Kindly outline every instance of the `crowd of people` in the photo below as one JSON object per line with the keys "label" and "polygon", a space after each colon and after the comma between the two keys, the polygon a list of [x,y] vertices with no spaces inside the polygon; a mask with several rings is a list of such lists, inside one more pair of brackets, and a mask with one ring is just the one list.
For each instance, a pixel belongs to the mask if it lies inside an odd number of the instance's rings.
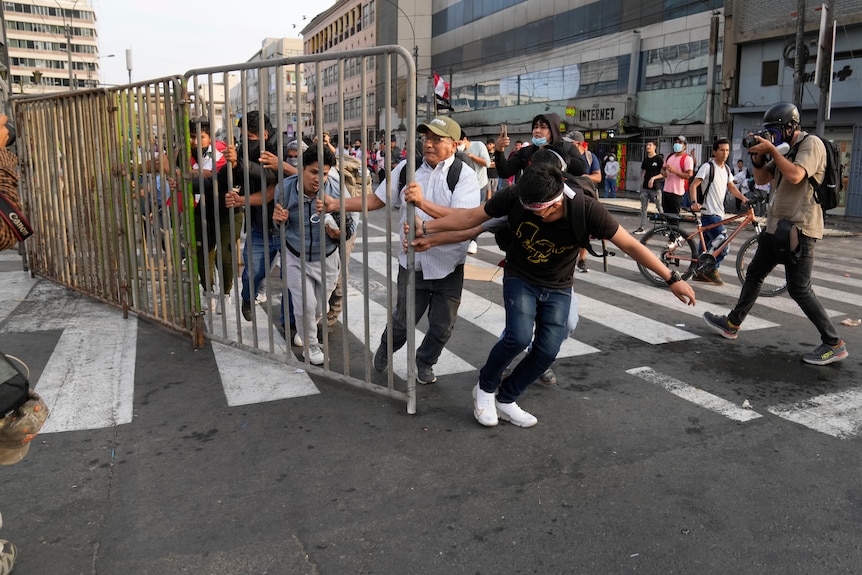
{"label": "crowd of people", "polygon": [[[194,170],[228,167],[235,186],[223,196],[223,227],[233,230],[240,221],[233,210],[246,207],[250,232],[243,254],[241,310],[249,321],[256,292],[266,269],[282,249],[288,250],[287,294],[280,319],[286,335],[312,364],[323,364],[325,356],[316,334],[325,316],[330,326],[337,318],[341,295],[339,281],[341,233],[352,239],[356,224],[327,223],[323,237],[316,225],[318,212],[338,213],[343,200],[345,212],[361,212],[363,198],[349,194],[338,181],[337,163],[351,161],[374,174],[373,193],[366,198],[368,210],[382,209],[392,201],[399,207],[402,239],[407,238],[406,204],[416,206],[416,320],[428,314],[429,328],[416,352],[417,381],[423,385],[436,382],[434,368],[454,329],[464,278],[466,255],[477,252],[476,237],[491,229],[506,254],[504,285],[507,319],[500,339],[491,352],[474,391],[474,413],[482,425],[495,425],[498,416],[521,426],[533,425],[536,419],[516,405],[516,401],[531,382],[556,383],[552,363],[561,343],[577,324],[577,300],[573,291],[572,271],[587,272],[585,237],[605,239],[667,280],[675,296],[693,306],[695,293],[628,232],[624,231],[598,200],[602,183],[605,198],[615,197],[621,167],[614,152],[598,159],[581,132],[560,133],[560,117],[550,112],[534,117],[529,142],[511,142],[504,127],[498,137],[474,141],[452,118],[440,116],[418,126],[421,146],[413,181],[406,181],[405,155],[394,140],[365,151],[359,139],[351,146],[335,146],[328,133],[322,133],[324,156],[319,158],[316,137],[307,142],[291,142],[281,154],[275,147],[268,118],[248,114],[248,151],[201,141],[210,150],[203,160],[191,159]],[[730,141],[721,138],[712,144],[712,160],[698,166],[688,151],[685,136],[674,139],[673,153],[663,159],[654,140],[646,143],[641,170],[641,220],[633,235],[645,232],[649,202],[661,212],[678,213],[684,207],[698,212],[706,224],[723,219],[727,200],[733,198],[741,208],[750,189],[770,185],[769,178],[757,178],[740,160],[735,174],[729,165]],[[373,355],[373,367],[381,372],[391,366],[393,354],[406,343],[407,267],[405,255],[401,253],[391,331],[385,329]],[[705,320],[711,326],[722,325],[722,335],[733,335],[753,302],[747,287],[739,309],[727,318]],[[719,255],[714,269],[696,275],[694,279],[722,285]],[[842,354],[834,333],[823,323],[824,344]],[[276,184],[280,153],[286,161],[284,183]],[[298,189],[297,156],[303,155],[303,190]],[[332,299],[319,298],[321,283],[331,288]],[[723,231],[719,227],[706,234],[706,246]],[[213,278],[201,273],[202,287],[211,289]],[[234,245],[234,235],[222,233],[223,245]],[[515,356],[527,349],[526,357],[514,366]],[[571,231],[579,225],[588,232],[584,237]],[[326,265],[320,267],[320,250],[325,251]],[[230,276],[219,283],[230,291]],[[300,265],[301,245],[307,260]],[[805,290],[794,286],[791,296]]]}
{"label": "crowd of people", "polygon": [[[429,327],[415,354],[418,383],[436,383],[434,368],[454,329],[463,288],[465,260],[477,235],[491,230],[505,254],[503,289],[505,323],[472,387],[472,413],[481,426],[496,426],[500,419],[528,429],[539,419],[517,404],[532,382],[556,383],[551,367],[562,343],[577,326],[578,308],[573,279],[591,238],[606,239],[664,279],[673,295],[685,305],[696,305],[694,289],[619,224],[599,200],[597,185],[604,179],[604,197],[615,197],[619,165],[613,153],[598,161],[580,132],[560,133],[560,117],[548,112],[532,118],[530,143],[512,145],[504,128],[496,139],[473,141],[452,118],[440,116],[418,126],[422,150],[412,181],[406,181],[406,164],[395,140],[364,152],[360,141],[338,150],[324,132],[321,156],[315,140],[278,147],[274,129],[266,116],[252,111],[246,117],[240,146],[213,141],[207,120],[199,118],[192,127],[192,154],[188,161],[194,187],[200,283],[205,293],[213,291],[217,273],[222,298],[231,299],[236,243],[243,224],[246,230],[240,293],[242,316],[251,321],[253,300],[269,266],[284,250],[287,293],[283,299],[281,324],[289,317],[292,340],[316,366],[326,361],[316,333],[330,310],[340,308],[340,248],[355,235],[356,225],[348,213],[361,211],[363,198],[351,193],[335,167],[349,161],[377,174],[377,187],[365,200],[370,211],[398,203],[401,243],[415,250],[415,319],[428,315]],[[773,192],[765,228],[735,306],[727,315],[702,314],[707,326],[725,338],[736,339],[759,294],[763,279],[779,264],[784,265],[789,294],[817,329],[823,343],[800,357],[806,364],[825,365],[848,358],[847,348],[811,286],[816,241],[823,236],[823,211],[813,198],[814,182],[822,181],[826,168],[824,144],[801,129],[799,112],[793,104],[779,103],[765,111],[763,124],[776,135],[771,141],[755,134],[749,151],[752,171],[739,159],[735,174],[728,163],[731,142],[720,138],[712,144],[712,159],[698,167],[686,150],[686,137],[678,136],[668,159],[658,155],[656,141],[647,142],[641,169],[641,220],[635,234],[644,233],[648,203],[653,201],[660,212],[678,213],[684,205],[699,213],[705,224],[723,219],[728,193],[741,208],[752,188]],[[382,372],[392,365],[394,352],[406,345],[408,268],[406,254],[400,250],[396,305],[390,328],[383,331],[373,357],[373,368]],[[21,461],[29,446],[18,428],[24,417],[41,427],[48,410],[34,392],[26,405],[0,419],[0,465]],[[4,148],[9,139],[5,117],[0,114],[0,190],[5,200],[17,205],[15,156]],[[12,543],[0,539],[0,573],[11,571],[17,551]],[[790,223],[797,244],[788,258],[778,229]],[[697,279],[721,285],[717,268]],[[16,242],[6,229],[0,229],[4,250]],[[717,227],[704,236],[706,244],[723,231]],[[415,206],[415,219],[408,222],[408,204]],[[778,150],[783,143],[791,155]]]}

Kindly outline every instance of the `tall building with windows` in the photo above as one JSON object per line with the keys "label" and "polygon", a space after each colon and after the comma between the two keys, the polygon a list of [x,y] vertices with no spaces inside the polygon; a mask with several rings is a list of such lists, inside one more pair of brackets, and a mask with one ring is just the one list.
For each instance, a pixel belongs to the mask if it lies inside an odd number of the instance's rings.
{"label": "tall building with windows", "polygon": [[[292,138],[297,130],[300,122],[310,123],[310,108],[307,102],[306,65],[300,65],[298,74],[294,65],[282,66],[272,65],[248,71],[244,74],[234,74],[230,80],[229,92],[232,110],[239,110],[243,101],[243,85],[242,78],[245,77],[245,100],[249,110],[263,110],[275,127],[284,133],[287,137]],[[248,62],[264,62],[286,58],[295,58],[303,55],[303,41],[297,38],[265,38],[261,44],[261,49],[250,58]],[[278,85],[283,87],[284,100],[279,111],[278,92]],[[300,97],[297,102],[297,89]]]}
{"label": "tall building with windows", "polygon": [[7,80],[10,92],[35,94],[98,87],[100,82],[96,14],[91,0],[19,0],[14,2],[4,0],[2,4],[9,64]]}
{"label": "tall building with windows", "polygon": [[[554,112],[561,117],[565,129],[582,131],[599,156],[611,151],[624,160],[622,186],[638,190],[639,169],[645,138],[658,139],[660,152],[669,153],[674,136],[686,135],[690,152],[702,157],[701,143],[727,131],[719,116],[724,1],[720,0],[666,0],[650,3],[634,0],[487,0],[481,3],[462,0],[432,0],[432,67],[449,82],[453,116],[475,139],[496,136],[504,123],[511,138],[529,139],[530,120],[539,113]],[[627,170],[626,162],[639,167]]]}
{"label": "tall building with windows", "polygon": [[[424,100],[431,70],[431,3],[427,0],[338,0],[330,9],[316,16],[302,32],[306,54],[336,52],[388,45],[400,45],[412,55],[417,71],[420,102]],[[316,73],[321,77],[324,128],[334,135],[338,133],[339,103],[343,93],[344,132],[337,140],[351,142],[361,137],[362,120],[364,115],[368,131],[367,138],[370,142],[378,138],[388,123],[396,131],[404,131],[408,111],[406,107],[406,67],[401,59],[395,59],[388,68],[381,58],[367,57],[363,63],[359,57],[344,61],[340,79],[338,62],[334,61],[321,63],[309,72],[309,93],[312,97],[317,86]],[[388,108],[386,89],[387,84],[391,87]],[[363,76],[365,80],[364,104],[362,89]],[[387,69],[390,74],[390,82],[386,82]]]}
{"label": "tall building with windows", "polygon": [[[825,105],[821,105],[821,87],[815,83],[822,10],[821,2],[806,1],[802,37],[803,73],[800,88],[799,106],[803,129],[813,133],[820,122],[823,136],[832,141],[838,152],[844,189],[839,195],[839,205],[845,207],[845,214],[862,218],[862,124],[862,97],[862,0],[833,0],[831,18],[835,20],[834,53],[825,55],[833,58],[830,96]],[[800,4],[795,0],[765,0],[756,3],[734,0],[729,7],[730,24],[728,28],[729,61],[726,67],[733,71],[726,77],[728,110],[733,122],[732,139],[734,150],[741,157],[746,157],[739,141],[747,132],[760,130],[764,110],[777,101],[794,101],[797,24],[800,20],[796,13]]]}

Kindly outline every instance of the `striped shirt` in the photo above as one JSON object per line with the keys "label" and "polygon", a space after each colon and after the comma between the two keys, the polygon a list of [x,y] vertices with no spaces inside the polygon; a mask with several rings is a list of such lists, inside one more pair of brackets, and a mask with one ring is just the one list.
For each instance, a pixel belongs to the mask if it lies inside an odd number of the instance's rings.
{"label": "striped shirt", "polygon": [[[459,179],[454,191],[450,191],[447,181],[448,170],[454,160],[453,156],[441,162],[433,169],[424,161],[416,169],[415,180],[422,188],[423,198],[438,205],[454,208],[473,208],[479,206],[479,185],[475,171],[467,165],[463,165]],[[415,263],[417,271],[421,271],[425,280],[441,279],[452,273],[457,266],[465,263],[469,240],[459,243],[436,246],[415,254]],[[397,189],[401,170],[406,169],[406,162],[401,162],[391,173],[391,193],[400,207],[399,232],[402,246],[404,238],[403,227],[407,217],[407,208],[402,191]],[[382,181],[374,193],[384,204],[387,200],[387,181]],[[403,249],[398,249],[400,267],[407,268],[407,259]],[[416,214],[423,220],[434,219],[417,207]]]}

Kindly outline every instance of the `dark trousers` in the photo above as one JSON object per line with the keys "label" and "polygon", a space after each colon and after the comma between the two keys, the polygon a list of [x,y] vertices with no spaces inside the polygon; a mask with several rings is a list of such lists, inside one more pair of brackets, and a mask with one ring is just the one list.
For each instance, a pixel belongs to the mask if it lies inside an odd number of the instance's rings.
{"label": "dark trousers", "polygon": [[[788,286],[788,293],[818,330],[823,343],[834,346],[841,341],[836,329],[813,290],[811,284],[811,276],[813,268],[816,239],[807,237],[799,233],[799,240],[801,252],[797,263],[785,265],[785,273]],[[778,265],[778,259],[775,236],[764,232],[760,236],[757,250],[749,265],[745,280],[736,306],[727,317],[731,322],[738,325],[742,323],[750,311],[759,295],[764,278]]]}
{"label": "dark trousers", "polygon": [[[437,362],[453,330],[460,302],[464,276],[463,265],[459,265],[446,277],[434,280],[425,280],[420,272],[416,272],[415,289],[415,318],[417,323],[427,310],[429,327],[423,340],[416,352],[416,366],[432,367]],[[406,312],[408,273],[406,269],[399,266],[397,282],[397,304],[392,317],[393,333],[393,353],[405,345],[407,339]],[[387,333],[385,329],[381,338],[381,347],[386,348],[387,340]]]}
{"label": "dark trousers", "polygon": [[662,192],[662,208],[665,213],[679,214],[683,203],[683,196],[673,194],[666,192]]}

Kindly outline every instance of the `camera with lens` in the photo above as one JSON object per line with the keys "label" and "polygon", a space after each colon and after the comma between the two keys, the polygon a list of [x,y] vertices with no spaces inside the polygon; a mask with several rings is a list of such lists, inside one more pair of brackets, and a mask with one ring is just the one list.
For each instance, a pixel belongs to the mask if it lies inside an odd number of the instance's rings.
{"label": "camera with lens", "polygon": [[774,143],[774,139],[775,133],[769,129],[765,129],[751,135],[747,136],[742,139],[742,147],[749,148],[758,144],[759,143],[755,136],[760,137]]}

